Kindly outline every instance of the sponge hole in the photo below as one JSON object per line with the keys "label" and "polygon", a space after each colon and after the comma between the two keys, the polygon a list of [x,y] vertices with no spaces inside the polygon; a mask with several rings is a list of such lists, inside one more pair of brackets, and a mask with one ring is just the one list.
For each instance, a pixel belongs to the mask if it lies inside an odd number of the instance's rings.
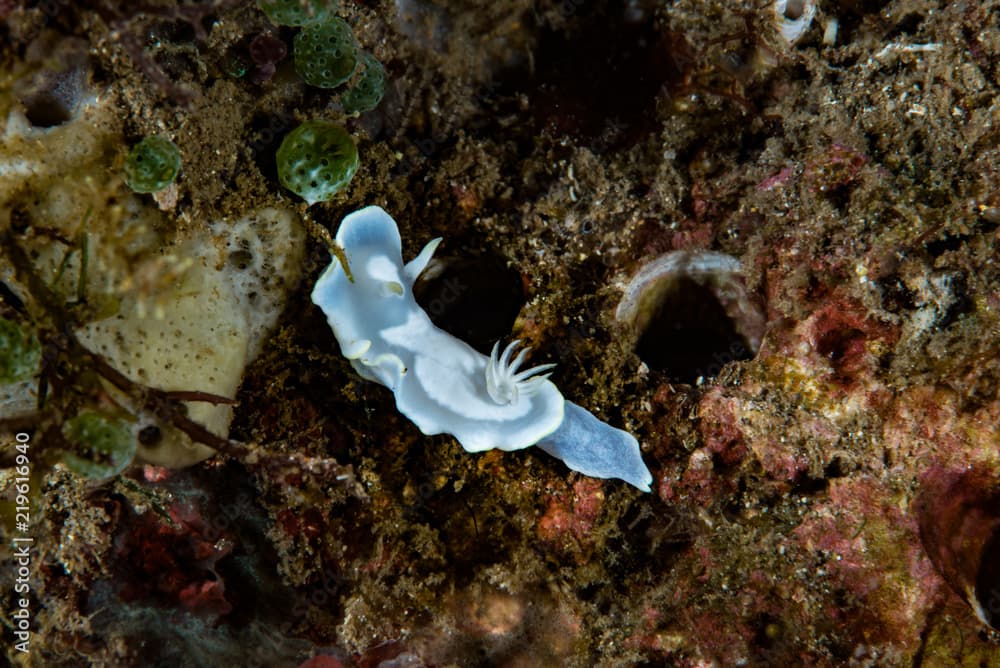
{"label": "sponge hole", "polygon": [[428,314],[435,325],[468,343],[483,354],[488,354],[496,342],[509,336],[517,316],[526,299],[520,275],[508,266],[502,256],[487,252],[475,257],[447,257],[435,258],[418,278],[413,289],[417,302]]}

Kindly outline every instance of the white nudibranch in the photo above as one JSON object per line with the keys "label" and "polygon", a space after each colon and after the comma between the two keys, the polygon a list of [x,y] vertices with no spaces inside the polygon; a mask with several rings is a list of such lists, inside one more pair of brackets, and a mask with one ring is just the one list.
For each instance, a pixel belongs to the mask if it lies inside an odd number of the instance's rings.
{"label": "white nudibranch", "polygon": [[499,341],[489,357],[435,326],[413,296],[412,285],[428,263],[441,239],[431,240],[415,259],[403,265],[399,227],[383,209],[372,205],[344,217],[335,239],[343,249],[355,281],[349,280],[336,257],[316,282],[311,300],[323,310],[344,355],[362,377],[384,385],[394,392],[397,408],[425,434],[451,433],[469,453],[492,449],[515,450],[535,445],[565,462],[568,467],[592,477],[621,479],[644,491],[650,491],[651,475],[643,462],[635,437],[608,425],[578,405],[564,399],[548,376],[554,365],[546,364],[519,371],[530,349],[524,348],[514,356],[520,341],[514,341],[500,353]]}

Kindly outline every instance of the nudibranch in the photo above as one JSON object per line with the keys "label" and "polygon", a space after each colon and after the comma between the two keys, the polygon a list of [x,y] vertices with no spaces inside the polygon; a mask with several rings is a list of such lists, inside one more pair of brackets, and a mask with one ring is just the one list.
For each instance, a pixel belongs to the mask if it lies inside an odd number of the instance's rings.
{"label": "nudibranch", "polygon": [[489,358],[435,325],[416,301],[411,287],[430,260],[441,239],[432,239],[414,259],[404,265],[398,224],[380,207],[370,206],[345,216],[336,235],[354,278],[350,280],[336,256],[316,283],[311,300],[324,311],[343,354],[361,376],[392,389],[398,410],[427,435],[447,433],[455,437],[467,452],[479,452],[491,449],[514,450],[535,445],[585,475],[602,478],[619,478],[648,493],[652,477],[641,457],[637,440],[631,434],[607,425],[585,409],[565,399],[548,377],[551,363],[520,371],[529,349],[517,350],[519,340],[507,345],[501,354],[498,342]]}

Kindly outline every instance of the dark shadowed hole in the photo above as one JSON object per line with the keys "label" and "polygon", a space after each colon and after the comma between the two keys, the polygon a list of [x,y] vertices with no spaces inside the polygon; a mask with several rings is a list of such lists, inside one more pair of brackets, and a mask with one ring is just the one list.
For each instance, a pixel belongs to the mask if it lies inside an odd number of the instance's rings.
{"label": "dark shadowed hole", "polygon": [[805,8],[805,2],[802,0],[792,0],[787,3],[783,15],[787,19],[793,21],[797,20],[803,15]]}
{"label": "dark shadowed hole", "polygon": [[60,125],[72,119],[86,92],[86,85],[90,69],[89,56],[90,45],[84,40],[67,36],[53,30],[43,30],[28,45],[24,54],[26,69],[22,76],[13,77],[8,91],[23,105],[26,117],[34,127],[48,128]]}
{"label": "dark shadowed hole", "polygon": [[147,447],[151,447],[160,444],[162,440],[162,433],[159,427],[154,424],[143,427],[138,434],[138,439],[141,444]]}
{"label": "dark shadowed hole", "polygon": [[25,306],[23,300],[8,287],[7,283],[0,282],[0,301],[8,305],[18,312],[23,312]]}
{"label": "dark shadowed hole", "polygon": [[25,110],[25,116],[34,127],[48,128],[58,126],[72,119],[84,93],[85,79],[85,71],[82,65],[72,65],[63,70],[44,70],[33,78],[28,84],[23,86],[18,92]]}
{"label": "dark shadowed hole", "polygon": [[635,352],[652,369],[662,371],[677,382],[694,383],[701,377],[714,377],[728,362],[751,359],[754,354],[711,289],[688,277],[679,277],[664,290],[646,329],[641,333]]}
{"label": "dark shadowed hole", "polygon": [[776,642],[780,640],[783,633],[783,627],[780,620],[776,617],[767,613],[763,613],[758,615],[753,625],[755,632],[755,644],[759,647],[767,649],[771,649],[775,646]]}
{"label": "dark shadowed hole", "polygon": [[499,256],[488,252],[475,257],[435,259],[421,275],[414,285],[414,297],[437,326],[468,343],[484,354],[488,354],[496,341],[508,338],[516,318],[526,299],[520,275]]}
{"label": "dark shadowed hole", "polygon": [[239,249],[230,253],[227,259],[230,266],[242,271],[247,269],[253,263],[253,255],[247,249]]}
{"label": "dark shadowed hole", "polygon": [[817,351],[837,366],[854,348],[864,344],[864,332],[856,328],[847,328],[842,330],[832,330],[823,334],[817,342]]}
{"label": "dark shadowed hole", "polygon": [[[261,173],[269,180],[277,182],[278,178],[276,160],[276,152],[285,136],[294,126],[294,119],[290,116],[275,114],[261,114],[254,117],[250,122],[247,134],[254,161]],[[301,152],[300,143],[295,150]]]}
{"label": "dark shadowed hole", "polygon": [[549,130],[559,135],[577,135],[587,138],[596,138],[607,130],[613,136],[613,144],[634,144],[656,128],[656,101],[665,83],[679,80],[681,68],[670,57],[671,50],[661,26],[655,22],[652,11],[629,12],[622,9],[621,4],[596,0],[573,0],[561,3],[568,20],[560,23],[559,29],[541,29],[529,71],[513,70],[504,77],[512,90],[530,90],[532,114]]}
{"label": "dark shadowed hole", "polygon": [[54,92],[45,91],[26,101],[25,114],[30,123],[36,127],[48,128],[60,125],[72,119],[72,107],[68,106],[65,101]]}
{"label": "dark shadowed hole", "polygon": [[1000,530],[994,532],[985,545],[980,560],[980,567],[976,577],[975,590],[977,600],[981,608],[986,621],[992,628],[1000,630]]}

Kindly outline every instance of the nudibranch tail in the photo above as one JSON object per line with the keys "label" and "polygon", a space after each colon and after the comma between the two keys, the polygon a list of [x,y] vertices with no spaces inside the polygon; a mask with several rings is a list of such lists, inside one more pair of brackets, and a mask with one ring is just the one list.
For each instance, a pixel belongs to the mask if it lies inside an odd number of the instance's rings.
{"label": "nudibranch tail", "polygon": [[485,370],[487,391],[493,400],[502,405],[513,403],[520,397],[529,397],[535,394],[550,374],[543,373],[554,368],[555,364],[544,364],[517,373],[532,348],[526,347],[521,350],[515,359],[511,361],[514,351],[521,341],[515,340],[508,345],[498,358],[499,341],[495,344]]}
{"label": "nudibranch tail", "polygon": [[538,442],[537,446],[549,454],[562,460],[570,468],[592,477],[621,479],[645,492],[651,492],[652,476],[642,459],[637,440],[631,434],[608,425],[580,406],[567,400],[565,404],[564,419],[557,430]]}

